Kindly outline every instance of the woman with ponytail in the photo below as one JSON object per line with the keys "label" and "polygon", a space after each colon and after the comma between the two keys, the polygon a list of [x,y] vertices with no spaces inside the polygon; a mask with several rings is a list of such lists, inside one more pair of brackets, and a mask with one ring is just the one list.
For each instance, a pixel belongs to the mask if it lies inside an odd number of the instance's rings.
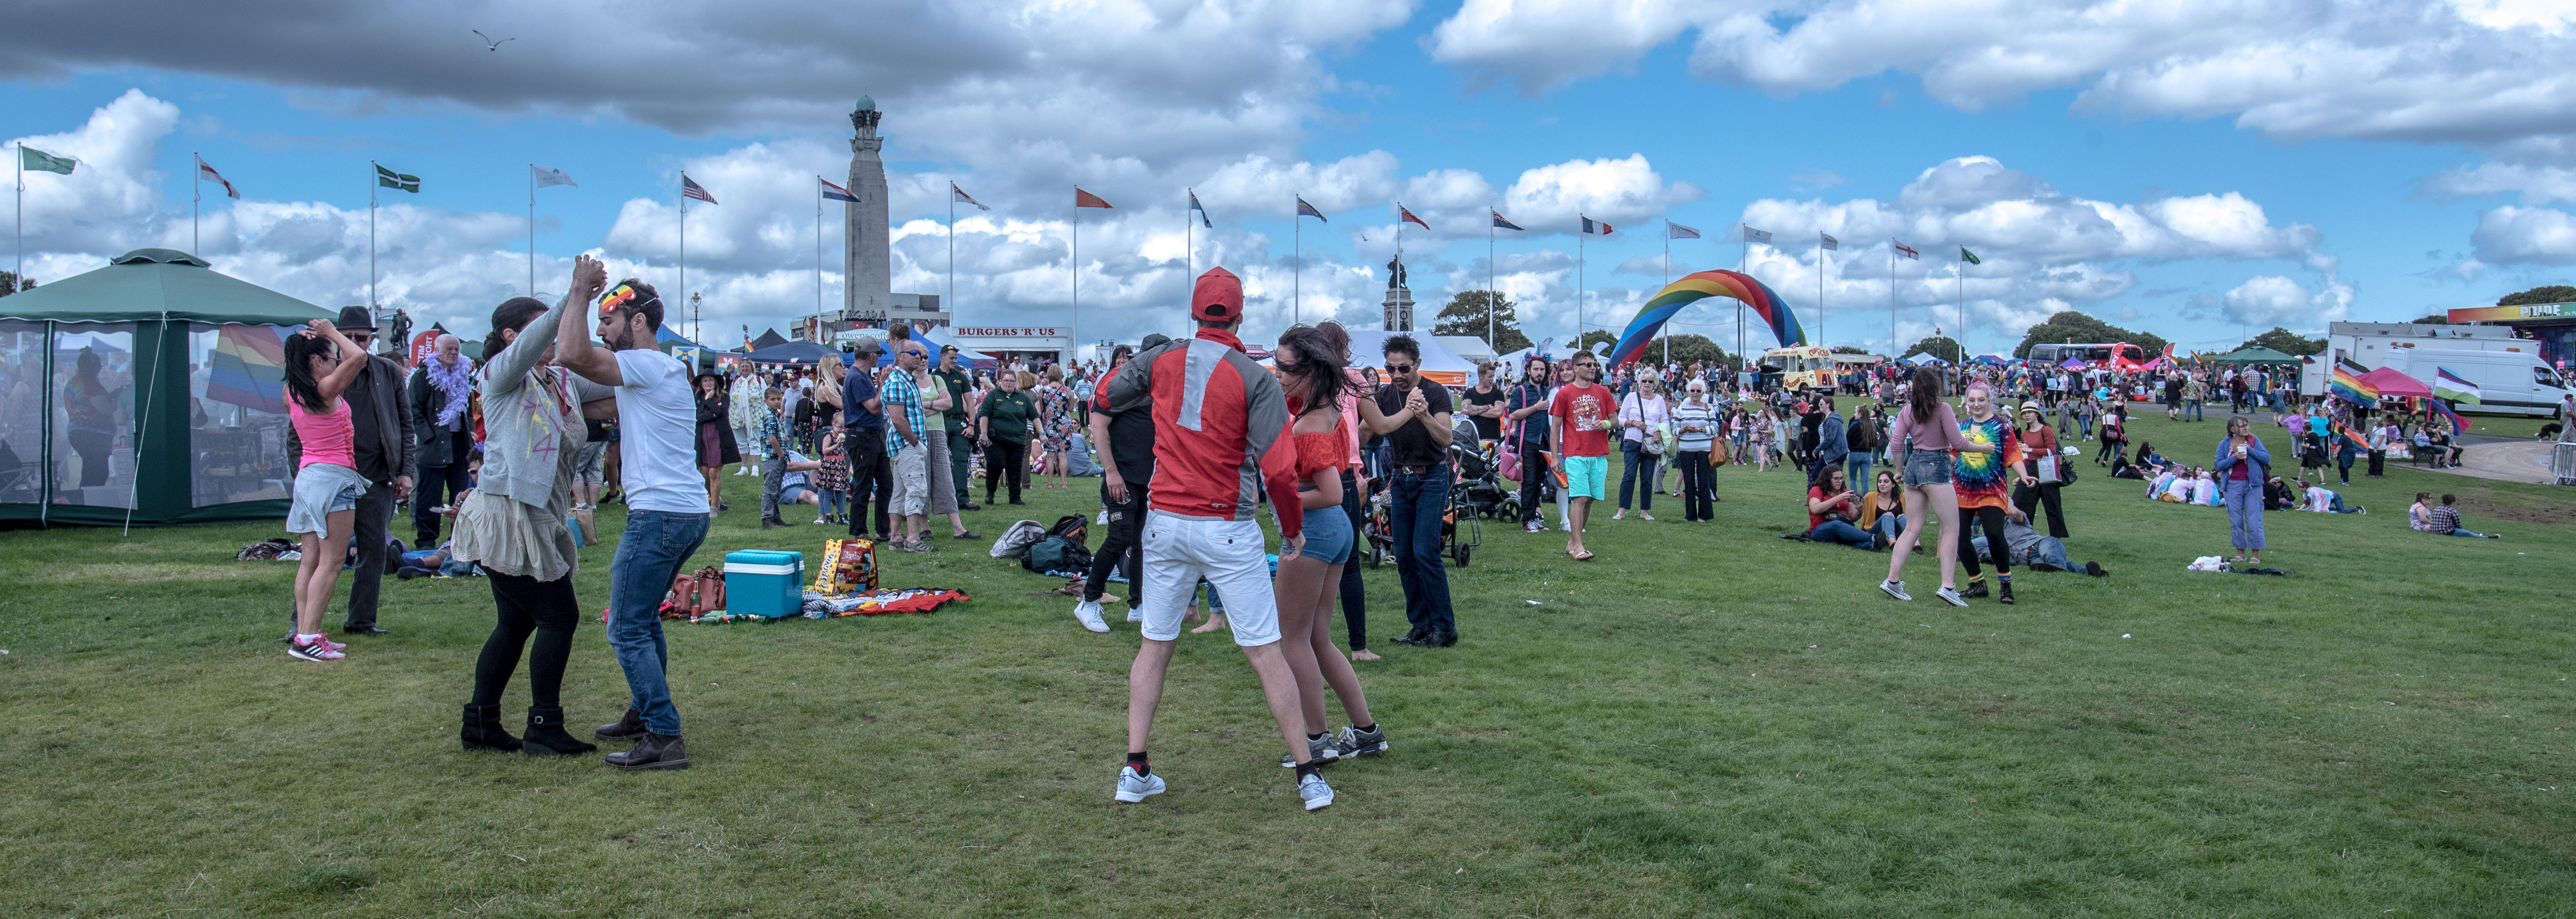
{"label": "woman with ponytail", "polygon": [[283,372],[290,422],[303,448],[294,481],[287,530],[302,537],[301,554],[294,589],[296,616],[288,653],[299,660],[322,661],[341,659],[346,646],[323,637],[320,624],[348,554],[357,501],[370,487],[370,481],[356,470],[354,429],[351,408],[341,395],[367,365],[366,352],[325,319],[316,319],[303,331],[287,338],[283,347]]}
{"label": "woman with ponytail", "polygon": [[[552,308],[533,298],[513,298],[494,309],[477,383],[485,401],[485,445],[478,487],[459,502],[452,557],[482,566],[496,602],[497,622],[476,663],[473,696],[464,709],[461,739],[465,749],[550,755],[584,754],[597,748],[567,734],[559,695],[579,609],[572,584],[578,549],[567,522],[577,455],[586,438],[584,404],[613,398],[604,388],[577,379],[551,365],[561,310],[586,306],[605,284],[605,266],[585,256],[576,259],[571,292]],[[536,636],[529,666],[531,704],[524,738],[514,738],[501,727],[499,702],[532,633]]]}

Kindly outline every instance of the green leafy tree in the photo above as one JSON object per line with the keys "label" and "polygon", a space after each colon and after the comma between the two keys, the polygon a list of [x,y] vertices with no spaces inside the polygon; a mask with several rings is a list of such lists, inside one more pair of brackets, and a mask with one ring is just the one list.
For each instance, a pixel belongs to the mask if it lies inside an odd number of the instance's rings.
{"label": "green leafy tree", "polygon": [[1920,340],[1899,355],[1899,359],[1911,357],[1917,354],[1928,353],[1937,358],[1957,362],[1963,359],[1963,353],[1958,343],[1947,336],[1932,336]]}
{"label": "green leafy tree", "polygon": [[[1458,292],[1437,316],[1432,335],[1471,336],[1483,340],[1499,355],[1530,347],[1533,343],[1518,327],[1514,317],[1515,303],[1506,297],[1482,289]],[[1489,315],[1491,321],[1489,338]]]}
{"label": "green leafy tree", "polygon": [[37,286],[33,280],[22,281],[14,272],[6,270],[0,270],[0,296],[7,296],[12,293],[22,290],[32,289]]}
{"label": "green leafy tree", "polygon": [[2448,324],[2447,315],[2442,313],[2434,313],[2412,320],[2412,324]]}
{"label": "green leafy tree", "polygon": [[2024,338],[2013,351],[2013,357],[2027,358],[2032,345],[2044,343],[2107,343],[2125,342],[2139,346],[2150,359],[2161,353],[2167,344],[2166,340],[2155,334],[2119,328],[2080,311],[2064,310],[2052,315],[2046,320],[2029,328]]}
{"label": "green leafy tree", "polygon": [[2576,302],[2576,286],[2560,285],[2546,285],[2503,296],[2497,302],[2497,306],[2508,306]]}
{"label": "green leafy tree", "polygon": [[1868,355],[1873,353],[1866,349],[1858,347],[1845,345],[1847,346],[1834,346],[1829,350],[1833,353],[1840,354]]}
{"label": "green leafy tree", "polygon": [[2278,326],[2266,332],[2259,334],[2239,345],[2235,350],[2259,346],[2295,356],[2316,354],[2325,351],[2326,340],[2305,338]]}

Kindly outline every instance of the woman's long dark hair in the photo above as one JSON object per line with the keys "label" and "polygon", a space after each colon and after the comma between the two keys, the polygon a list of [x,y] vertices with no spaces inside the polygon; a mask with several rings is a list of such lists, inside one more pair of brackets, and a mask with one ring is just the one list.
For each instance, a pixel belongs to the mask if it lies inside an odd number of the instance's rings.
{"label": "woman's long dark hair", "polygon": [[1912,418],[1918,425],[1932,421],[1937,405],[1943,397],[1943,374],[1935,372],[1924,372],[1927,368],[1922,368],[1913,375],[1909,399]]}
{"label": "woman's long dark hair", "polygon": [[288,336],[284,343],[283,356],[284,383],[290,397],[309,412],[320,413],[329,411],[319,392],[317,379],[313,376],[310,366],[310,359],[316,357],[332,357],[336,351],[336,343],[327,337],[299,333]]}
{"label": "woman's long dark hair", "polygon": [[482,361],[487,363],[499,355],[509,345],[503,334],[505,330],[522,330],[536,318],[547,312],[548,308],[542,301],[527,297],[516,297],[505,301],[494,309],[491,319],[491,330],[487,335],[481,354]]}
{"label": "woman's long dark hair", "polygon": [[1281,369],[1305,402],[1304,409],[1309,412],[1322,408],[1338,408],[1339,400],[1357,388],[1344,371],[1348,362],[1341,350],[1334,347],[1329,333],[1315,327],[1298,325],[1283,333],[1278,342],[1278,352],[1294,355],[1294,360]]}

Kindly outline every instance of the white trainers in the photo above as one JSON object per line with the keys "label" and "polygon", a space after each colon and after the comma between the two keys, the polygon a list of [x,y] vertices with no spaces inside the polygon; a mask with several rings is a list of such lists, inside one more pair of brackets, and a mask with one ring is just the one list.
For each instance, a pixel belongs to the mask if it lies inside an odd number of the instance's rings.
{"label": "white trainers", "polygon": [[1144,621],[1144,616],[1134,603],[1129,603],[1127,607],[1125,620],[1130,623],[1140,623]]}
{"label": "white trainers", "polygon": [[1901,581],[1883,581],[1879,586],[1882,591],[1895,599],[1903,601],[1911,601],[1911,596],[1905,592]]}
{"label": "white trainers", "polygon": [[1086,600],[1078,603],[1074,614],[1086,630],[1096,633],[1104,633],[1110,630],[1102,616],[1102,605],[1099,601]]}
{"label": "white trainers", "polygon": [[[1125,803],[1137,803],[1150,796],[1164,792],[1167,788],[1164,779],[1158,775],[1140,775],[1133,765],[1122,766],[1114,796],[1117,801]],[[1327,790],[1327,803],[1329,803],[1329,790]]]}
{"label": "white trainers", "polygon": [[1334,792],[1318,774],[1308,774],[1298,782],[1298,792],[1304,803],[1304,809],[1310,812],[1331,806],[1334,802]]}
{"label": "white trainers", "polygon": [[1957,607],[1966,607],[1970,604],[1952,587],[1942,587],[1936,593],[1937,597]]}

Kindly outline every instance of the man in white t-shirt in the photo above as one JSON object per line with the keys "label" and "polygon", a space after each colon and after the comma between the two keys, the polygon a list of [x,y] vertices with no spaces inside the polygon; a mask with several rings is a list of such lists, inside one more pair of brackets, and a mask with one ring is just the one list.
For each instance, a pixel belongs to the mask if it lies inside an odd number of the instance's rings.
{"label": "man in white t-shirt", "polygon": [[[710,524],[703,476],[694,468],[696,423],[690,368],[653,347],[665,308],[654,288],[629,278],[609,288],[599,302],[598,336],[606,348],[595,345],[582,325],[587,310],[564,310],[557,342],[557,363],[581,377],[614,388],[620,423],[627,520],[611,566],[611,613],[606,634],[628,679],[633,699],[622,720],[595,730],[601,740],[636,740],[633,750],[608,755],[606,764],[622,769],[682,769],[688,765],[678,717],[666,678],[667,648],[657,608],[673,580],[704,539]],[[585,255],[575,265],[585,298],[598,292],[605,269]]]}

